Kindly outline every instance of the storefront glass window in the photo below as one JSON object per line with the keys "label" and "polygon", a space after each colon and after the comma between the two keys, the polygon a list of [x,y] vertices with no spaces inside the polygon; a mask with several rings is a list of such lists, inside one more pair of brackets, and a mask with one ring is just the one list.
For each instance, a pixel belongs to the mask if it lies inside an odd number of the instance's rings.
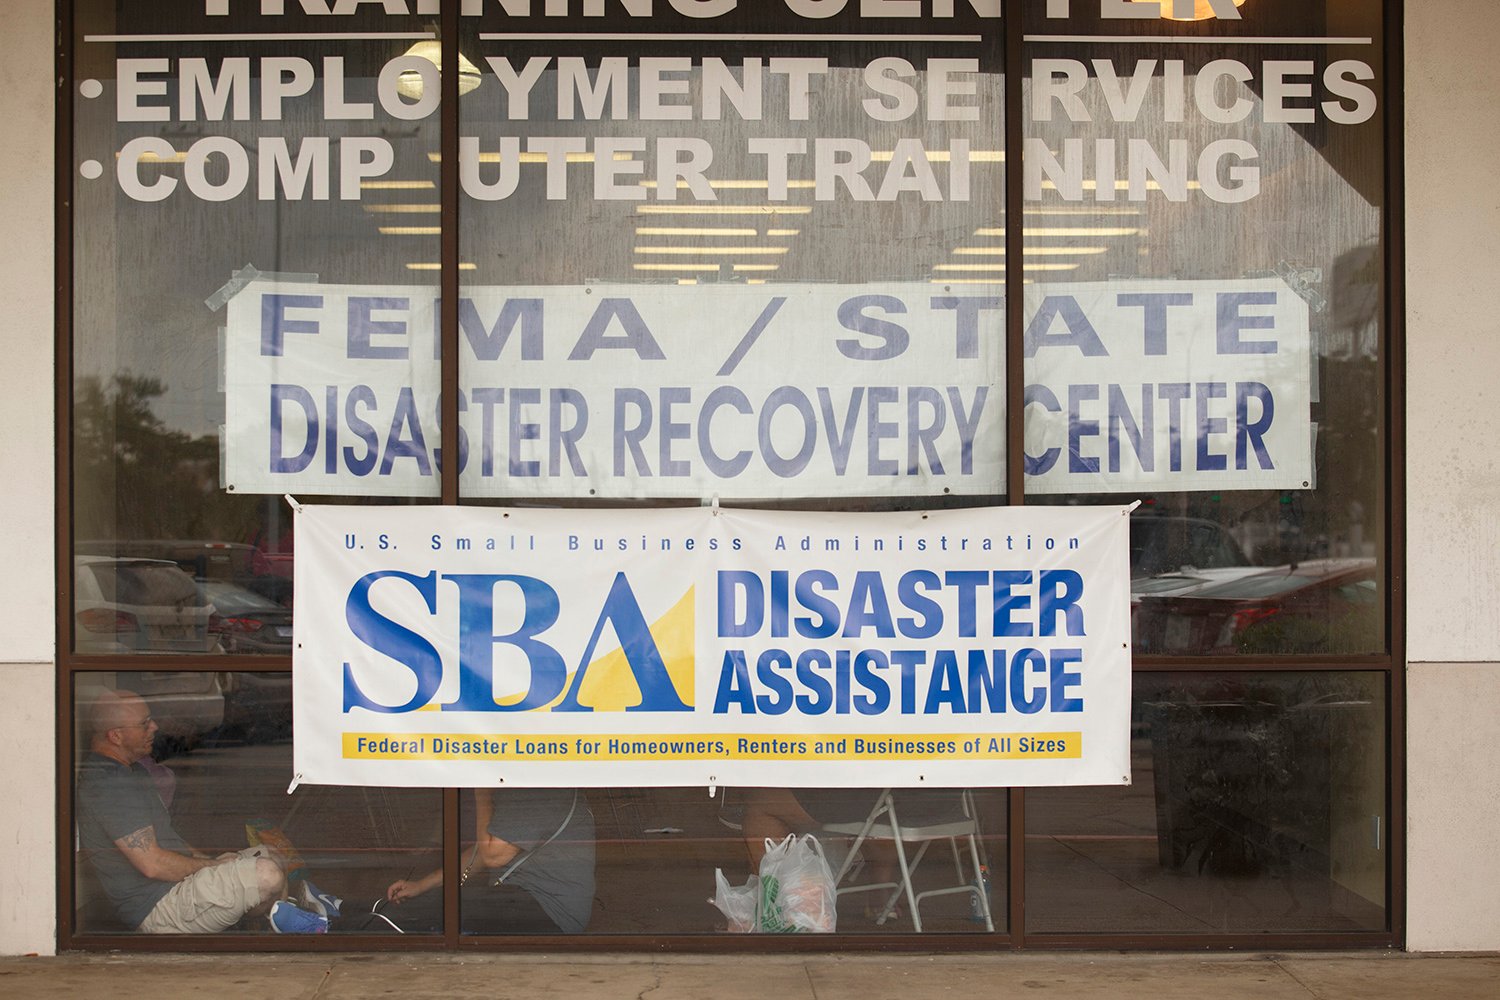
{"label": "storefront glass window", "polygon": [[[805,894],[808,884],[788,877],[787,920],[808,920],[807,926],[853,935],[913,933],[972,934],[1006,930],[1006,805],[1003,791],[955,789],[724,789],[713,800],[690,788],[484,789],[465,794],[462,816],[466,878],[460,907],[464,935],[583,933],[600,934],[695,934],[745,930],[733,917],[703,901],[715,895],[716,875],[752,916],[768,887],[747,881],[762,871],[762,856],[790,833],[815,835],[841,890],[832,901]],[[905,836],[898,852],[888,814],[880,811],[888,793]],[[903,862],[911,873],[909,898],[901,874]],[[869,833],[859,835],[873,815]]]}
{"label": "storefront glass window", "polygon": [[1076,4],[1063,20],[1047,4],[1027,5],[1025,196],[1026,489],[1030,502],[1142,502],[1133,522],[1131,570],[1135,649],[1138,653],[1247,655],[1381,652],[1385,639],[1382,293],[1383,117],[1378,96],[1383,69],[1380,3],[1252,3],[1227,16],[1186,21],[1099,16],[1099,4]]}
{"label": "storefront glass window", "polygon": [[[817,930],[849,935],[1250,934],[1390,931],[1391,641],[1384,2],[1051,0],[519,3],[376,3],[71,0],[71,306],[64,423],[69,472],[62,705],[71,715],[72,935],[182,930],[142,923],[161,887],[131,862],[121,810],[182,857],[271,845],[300,886],[342,901],[333,933],[499,938],[548,934],[684,936],[744,931],[743,919],[704,900],[765,900],[766,885],[746,888],[768,846],[791,834],[816,834],[842,889]],[[1135,676],[1129,786],[1094,788],[943,788],[482,788],[286,787],[292,774],[293,558],[289,496],[317,503],[623,508],[695,504],[840,511],[1134,502],[1129,564]],[[502,670],[525,666],[521,624],[491,605],[465,623]],[[612,657],[622,622],[601,614],[588,651]],[[266,933],[253,905],[216,930]],[[1007,102],[1018,111],[1023,149],[1006,149]],[[458,109],[441,107],[443,73],[457,77]],[[445,487],[442,425],[458,443]],[[1006,46],[1024,56],[1006,93]],[[442,873],[456,842],[462,879]],[[340,543],[387,545],[374,531]]]}
{"label": "storefront glass window", "polygon": [[1137,674],[1132,716],[1133,783],[1118,789],[1039,789],[1028,793],[1027,834],[1028,927],[1038,933],[1091,931],[1206,934],[1238,932],[1379,930],[1386,921],[1389,824],[1385,803],[1386,680],[1379,674],[1330,672],[1259,674]]}
{"label": "storefront glass window", "polygon": [[465,22],[461,51],[485,71],[462,101],[461,370],[471,451],[460,489],[465,498],[899,499],[916,507],[940,497],[992,497],[1005,491],[1002,265],[981,254],[1003,222],[1003,101],[998,19],[962,5],[949,17],[815,16],[779,5],[748,5],[711,19],[683,16],[658,4],[650,19],[489,15]]}
{"label": "storefront glass window", "polygon": [[438,362],[433,291],[437,278],[437,118],[414,88],[438,70],[407,50],[435,37],[430,22],[363,11],[333,23],[292,10],[273,18],[198,3],[116,4],[81,0],[75,6],[75,194],[72,437],[75,650],[84,654],[289,653],[293,542],[285,494],[311,493],[386,503],[436,498]]}
{"label": "storefront glass window", "polygon": [[[284,894],[312,912],[307,895],[326,895],[322,905],[339,913],[332,926],[336,932],[423,933],[441,930],[441,887],[431,894],[439,922],[417,927],[385,899],[389,885],[438,863],[441,831],[428,822],[439,810],[439,790],[302,786],[287,794],[293,735],[289,673],[170,671],[80,673],[75,680],[73,711],[79,754],[74,806],[77,839],[75,874],[75,928],[82,933],[271,933],[266,910],[271,901]],[[210,882],[180,889],[172,864],[196,866],[229,853],[249,852],[260,846],[276,860],[285,878],[267,883],[251,862],[248,876],[227,866]],[[174,856],[153,861],[152,845]]]}

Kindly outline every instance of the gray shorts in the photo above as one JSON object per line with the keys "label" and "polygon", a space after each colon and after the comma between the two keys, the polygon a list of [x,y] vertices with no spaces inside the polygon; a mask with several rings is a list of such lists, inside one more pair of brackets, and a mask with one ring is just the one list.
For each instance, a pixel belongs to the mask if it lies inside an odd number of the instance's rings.
{"label": "gray shorts", "polygon": [[139,925],[138,930],[147,933],[217,933],[232,927],[246,914],[262,902],[257,871],[257,858],[269,856],[264,847],[252,847],[241,851],[235,860],[202,869],[174,885]]}

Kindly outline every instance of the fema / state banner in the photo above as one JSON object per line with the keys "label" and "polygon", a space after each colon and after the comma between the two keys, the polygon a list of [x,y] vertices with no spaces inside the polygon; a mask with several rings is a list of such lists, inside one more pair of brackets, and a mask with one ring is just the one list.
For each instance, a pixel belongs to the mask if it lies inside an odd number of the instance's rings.
{"label": "fema / state banner", "polygon": [[1130,690],[1127,506],[1002,508],[852,514],[716,509],[592,510],[308,506],[296,513],[295,773],[297,782],[397,786],[578,786],[691,785],[853,786],[1025,786],[1129,783]]}
{"label": "fema / state banner", "polygon": [[[1002,492],[1004,473],[1003,310],[999,286],[881,282],[877,286],[809,283],[695,285],[469,286],[459,302],[459,469],[465,497],[724,497],[985,495]],[[353,286],[256,280],[231,299],[226,337],[225,488],[235,493],[432,497],[440,472],[438,289],[434,286]]]}

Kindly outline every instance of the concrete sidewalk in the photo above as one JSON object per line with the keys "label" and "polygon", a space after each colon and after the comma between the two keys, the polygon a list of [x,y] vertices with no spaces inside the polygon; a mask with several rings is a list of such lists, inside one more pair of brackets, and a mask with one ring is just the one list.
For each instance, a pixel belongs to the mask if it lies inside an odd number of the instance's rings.
{"label": "concrete sidewalk", "polygon": [[1201,954],[1031,953],[987,956],[680,956],[660,957],[584,955],[221,955],[168,956],[72,955],[55,958],[0,959],[0,998],[212,998],[227,1000],[369,1000],[376,997],[559,1000],[949,1000],[1011,997],[1098,998],[1138,1000],[1489,1000],[1500,995],[1500,956],[1416,956],[1394,953],[1205,955]]}

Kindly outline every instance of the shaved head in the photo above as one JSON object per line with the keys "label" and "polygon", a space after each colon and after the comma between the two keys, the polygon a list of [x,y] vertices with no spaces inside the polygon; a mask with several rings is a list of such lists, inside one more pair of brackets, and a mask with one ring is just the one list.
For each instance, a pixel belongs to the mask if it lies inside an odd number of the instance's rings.
{"label": "shaved head", "polygon": [[129,763],[149,754],[157,725],[151,718],[149,706],[140,696],[128,689],[103,690],[88,707],[84,716],[91,749],[125,763]]}
{"label": "shaved head", "polygon": [[133,723],[143,701],[136,693],[123,689],[102,691],[89,707],[86,716],[87,730],[91,739],[101,736],[110,730]]}

